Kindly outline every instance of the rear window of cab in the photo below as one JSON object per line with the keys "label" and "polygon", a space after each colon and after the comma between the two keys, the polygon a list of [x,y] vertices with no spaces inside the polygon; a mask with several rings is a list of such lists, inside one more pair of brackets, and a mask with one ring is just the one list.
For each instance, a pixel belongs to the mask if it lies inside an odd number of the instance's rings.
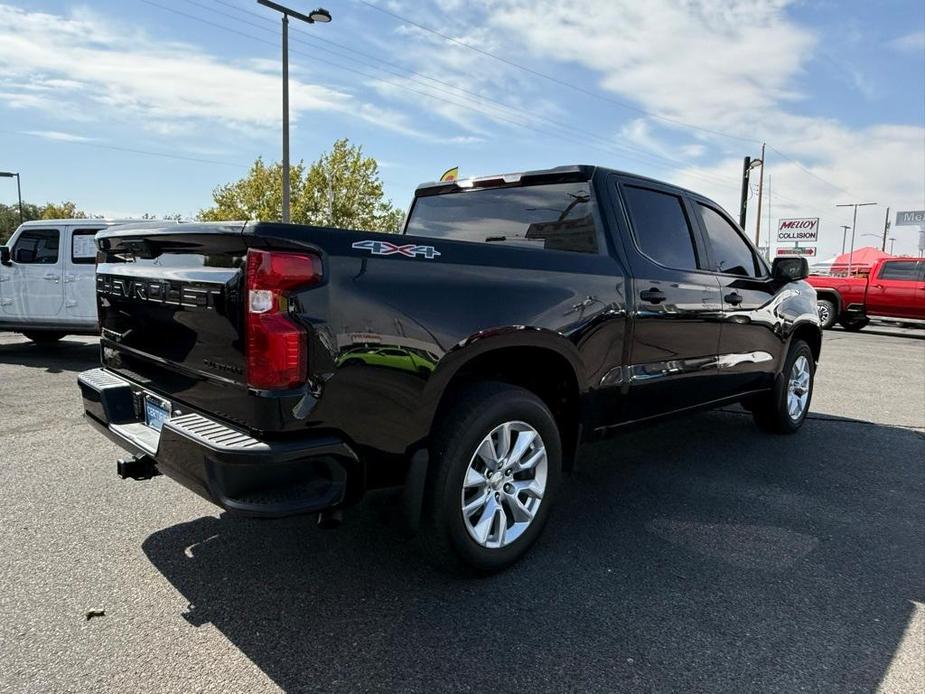
{"label": "rear window of cab", "polygon": [[406,234],[430,238],[507,245],[584,253],[597,253],[600,247],[595,202],[588,181],[527,186],[488,188],[418,197],[415,201],[405,230]]}

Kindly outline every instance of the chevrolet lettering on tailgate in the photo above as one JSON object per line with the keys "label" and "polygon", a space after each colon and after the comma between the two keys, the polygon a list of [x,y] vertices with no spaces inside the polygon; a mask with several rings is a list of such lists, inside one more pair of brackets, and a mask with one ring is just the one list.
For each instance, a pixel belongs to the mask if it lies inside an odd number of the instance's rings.
{"label": "chevrolet lettering on tailgate", "polygon": [[160,279],[134,278],[102,274],[97,274],[97,294],[130,300],[185,307],[198,307],[211,309],[215,307],[216,298],[221,296],[221,289],[209,287],[197,286]]}

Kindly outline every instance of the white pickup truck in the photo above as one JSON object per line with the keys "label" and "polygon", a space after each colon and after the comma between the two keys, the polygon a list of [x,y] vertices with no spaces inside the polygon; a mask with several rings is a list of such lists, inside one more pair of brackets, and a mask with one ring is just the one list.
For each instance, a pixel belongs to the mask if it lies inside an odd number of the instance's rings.
{"label": "white pickup truck", "polygon": [[[10,238],[7,245],[0,247],[0,331],[20,332],[35,343],[53,343],[68,334],[98,334],[95,287],[96,253],[95,236],[98,231],[131,221],[129,220],[78,219],[31,220],[20,225]],[[170,222],[157,221],[150,225],[161,227]],[[140,223],[134,220],[133,228]]]}

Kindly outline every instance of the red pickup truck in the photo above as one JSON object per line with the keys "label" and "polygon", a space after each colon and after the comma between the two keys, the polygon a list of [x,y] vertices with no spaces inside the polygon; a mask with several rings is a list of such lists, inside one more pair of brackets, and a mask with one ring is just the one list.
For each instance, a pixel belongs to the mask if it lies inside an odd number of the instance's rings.
{"label": "red pickup truck", "polygon": [[837,322],[847,330],[857,331],[868,325],[870,317],[880,317],[912,322],[925,320],[925,258],[884,258],[848,277],[812,275],[806,279],[817,290],[817,305],[822,328],[830,328]]}

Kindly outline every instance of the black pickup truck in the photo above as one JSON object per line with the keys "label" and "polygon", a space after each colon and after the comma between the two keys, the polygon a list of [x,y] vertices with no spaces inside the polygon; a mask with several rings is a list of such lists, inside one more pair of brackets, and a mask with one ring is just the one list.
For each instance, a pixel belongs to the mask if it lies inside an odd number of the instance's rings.
{"label": "black pickup truck", "polygon": [[700,195],[652,180],[590,165],[420,185],[401,235],[268,223],[189,224],[158,229],[102,231],[98,237],[97,289],[102,366],[78,376],[88,420],[133,455],[118,463],[121,476],[144,479],[162,472],[231,513],[268,517],[311,512],[333,525],[341,511],[372,489],[403,485],[401,512],[439,564],[486,572],[515,562],[538,536],[551,510],[563,471],[573,469],[580,444],[636,422],[741,401],[765,431],[788,433],[798,430],[808,411],[821,342],[814,290],[802,280],[809,270],[802,258],[779,258],[769,267],[722,208]]}

